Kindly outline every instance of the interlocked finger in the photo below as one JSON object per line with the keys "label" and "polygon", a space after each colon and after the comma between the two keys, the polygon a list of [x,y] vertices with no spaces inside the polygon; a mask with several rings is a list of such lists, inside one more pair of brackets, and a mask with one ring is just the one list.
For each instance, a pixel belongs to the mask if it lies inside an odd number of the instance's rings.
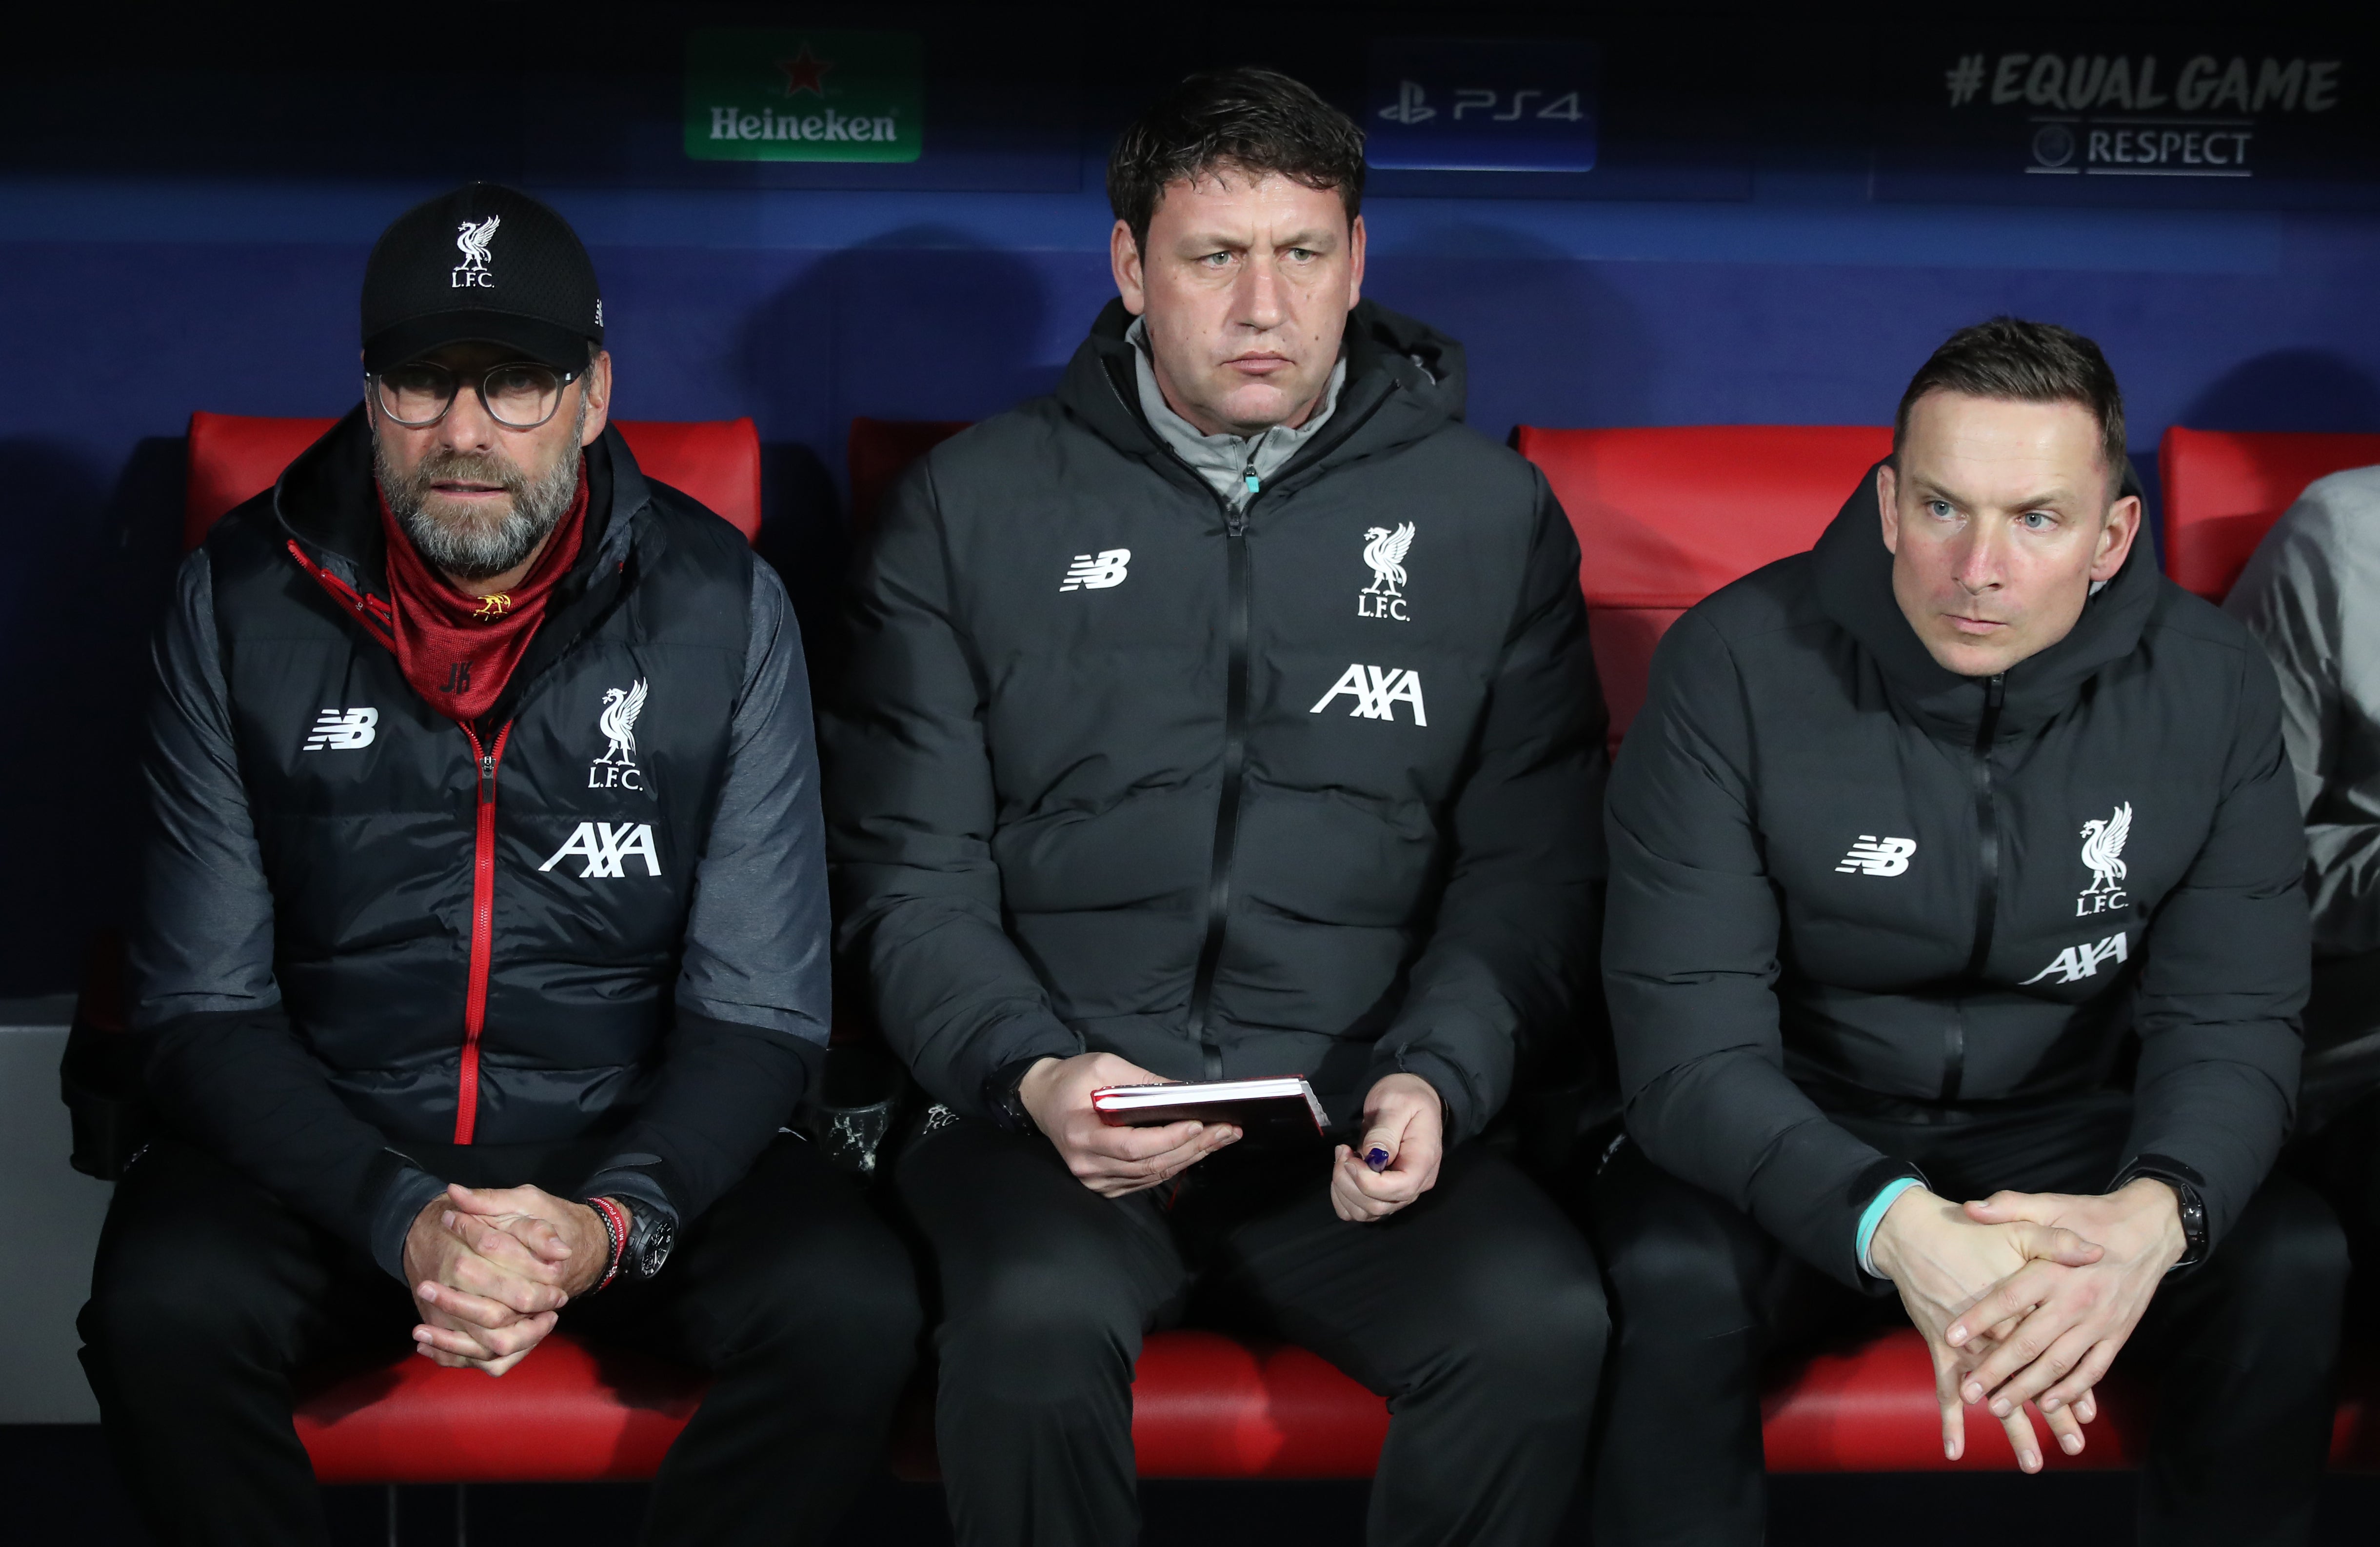
{"label": "interlocked finger", "polygon": [[2114,1340],[2103,1340],[2091,1346],[2070,1372],[2043,1393],[2037,1400],[2047,1411],[2056,1407],[2073,1407],[2082,1421],[2088,1423],[2095,1417],[2095,1387],[2106,1378],[2120,1347]]}
{"label": "interlocked finger", "polygon": [[1995,1415],[2004,1415],[2042,1395],[2071,1371],[2077,1369],[2097,1341],[2092,1333],[2077,1328],[2068,1330],[2014,1376],[1991,1392],[1989,1399]]}
{"label": "interlocked finger", "polygon": [[2053,1438],[2064,1453],[2070,1456],[2079,1456],[2084,1448],[2085,1442],[2081,1424],[2071,1408],[2061,1407],[2053,1410],[2045,1410],[2043,1416]]}
{"label": "interlocked finger", "polygon": [[511,1274],[547,1284],[558,1283],[562,1270],[558,1261],[533,1249],[530,1237],[537,1233],[559,1245],[560,1237],[545,1221],[513,1215],[501,1221],[451,1211],[443,1217],[447,1227],[470,1251]]}
{"label": "interlocked finger", "polygon": [[1959,1383],[1962,1372],[1953,1351],[1928,1338],[1928,1348],[1934,1361],[1945,1457],[1954,1461],[1961,1459],[1964,1449],[1964,1408],[1960,1397]]}
{"label": "interlocked finger", "polygon": [[2041,1450],[2024,1407],[2019,1405],[1999,1419],[2022,1469],[2029,1473],[2040,1470],[2043,1465]]}

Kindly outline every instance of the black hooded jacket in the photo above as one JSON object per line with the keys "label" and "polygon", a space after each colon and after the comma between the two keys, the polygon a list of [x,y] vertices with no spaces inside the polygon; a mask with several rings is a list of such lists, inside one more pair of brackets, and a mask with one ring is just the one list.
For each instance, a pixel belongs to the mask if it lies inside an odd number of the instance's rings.
{"label": "black hooded jacket", "polygon": [[[831,852],[845,944],[865,960],[883,1029],[937,1099],[979,1114],[984,1078],[1023,1058],[1111,1050],[1171,1078],[1305,1072],[1341,1117],[1387,1072],[1418,1073],[1444,1097],[1451,1139],[1476,1133],[1506,1099],[1519,1036],[1566,1034],[1590,978],[1599,881],[1603,724],[1569,524],[1534,467],[1463,427],[1460,346],[1367,302],[1349,317],[1346,380],[1333,415],[1238,516],[1156,437],[1138,410],[1127,314],[1111,303],[1075,358],[1059,391],[946,441],[908,474],[888,504],[851,605],[854,656],[836,707],[824,717]],[[1410,526],[1396,574],[1366,558]]]}
{"label": "black hooded jacket", "polygon": [[1646,705],[1619,756],[1607,818],[1613,870],[1604,962],[1630,1132],[1658,1164],[1735,1202],[1803,1258],[1853,1284],[1858,1215],[1885,1181],[1918,1172],[1832,1121],[1837,1113],[1947,1126],[2100,1090],[2114,1078],[2128,1030],[2139,1036],[2126,1161],[2200,1179],[2213,1239],[2234,1219],[2273,1161],[2290,1119],[2310,963],[2300,831],[2271,669],[2243,628],[2160,576],[2143,542],[2059,642],[1987,681],[1959,676],[1935,663],[1897,606],[1872,477],[1810,552],[1765,567],[1687,612],[1657,651]]}

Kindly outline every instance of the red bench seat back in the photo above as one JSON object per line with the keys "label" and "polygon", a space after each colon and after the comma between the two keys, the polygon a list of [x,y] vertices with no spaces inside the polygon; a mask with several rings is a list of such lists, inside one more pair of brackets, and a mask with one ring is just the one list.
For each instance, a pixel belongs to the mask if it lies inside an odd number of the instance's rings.
{"label": "red bench seat back", "polygon": [[[234,507],[271,487],[292,460],[337,422],[332,419],[253,417],[197,412],[190,419],[184,547],[195,548],[213,523]],[[739,528],[748,541],[756,539],[762,522],[759,445],[754,422],[747,418],[723,422],[615,421],[642,471],[696,499]]]}
{"label": "red bench seat back", "polygon": [[2264,535],[2312,481],[2335,472],[2380,463],[2380,434],[2213,432],[2173,427],[2167,432],[2158,449],[2164,513],[2164,560],[2167,573],[2186,590],[2219,603],[2238,579]]}
{"label": "red bench seat back", "polygon": [[1890,430],[1884,427],[1721,426],[1560,431],[1522,425],[1515,433],[1518,449],[1542,469],[1574,529],[1582,552],[1581,581],[1615,748],[1643,705],[1653,648],[1677,616],[1718,589],[1775,560],[1808,550],[1870,469],[1890,452]]}

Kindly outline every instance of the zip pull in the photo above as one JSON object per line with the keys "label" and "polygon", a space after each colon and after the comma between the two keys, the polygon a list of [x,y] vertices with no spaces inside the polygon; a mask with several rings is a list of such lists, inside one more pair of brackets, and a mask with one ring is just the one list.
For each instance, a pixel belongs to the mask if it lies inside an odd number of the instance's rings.
{"label": "zip pull", "polygon": [[1260,492],[1260,482],[1255,459],[1251,457],[1243,471],[1243,478],[1247,493],[1253,495]]}
{"label": "zip pull", "polygon": [[483,752],[479,760],[480,774],[480,798],[482,804],[492,803],[493,797],[493,788],[495,777],[495,762],[493,754]]}
{"label": "zip pull", "polygon": [[1990,676],[1985,683],[1985,703],[1977,725],[1974,750],[1978,758],[1987,759],[1997,734],[1998,723],[2003,710],[2004,691],[2004,673]]}

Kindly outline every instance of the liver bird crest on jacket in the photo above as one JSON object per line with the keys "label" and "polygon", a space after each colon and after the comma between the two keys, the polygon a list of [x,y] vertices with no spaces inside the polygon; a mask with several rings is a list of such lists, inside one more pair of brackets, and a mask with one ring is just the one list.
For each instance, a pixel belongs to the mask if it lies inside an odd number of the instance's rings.
{"label": "liver bird crest on jacket", "polygon": [[599,727],[611,742],[606,751],[595,761],[599,763],[613,763],[633,766],[635,747],[634,727],[647,699],[648,679],[640,678],[628,689],[608,688],[603,693],[603,706],[599,715]]}
{"label": "liver bird crest on jacket", "polygon": [[1415,523],[1405,521],[1392,530],[1383,527],[1371,527],[1366,532],[1366,543],[1363,553],[1364,561],[1375,572],[1373,580],[1361,594],[1377,594],[1396,598],[1408,579],[1402,561],[1415,537]]}
{"label": "liver bird crest on jacket", "polygon": [[466,222],[459,225],[455,246],[464,255],[465,262],[457,267],[464,272],[485,272],[490,259],[488,245],[500,224],[501,216],[492,214],[485,221],[477,223]]}
{"label": "liver bird crest on jacket", "polygon": [[2118,804],[2109,819],[2090,819],[2082,826],[2082,860],[2094,873],[2094,879],[2082,895],[2118,891],[2129,872],[2122,858],[2133,810],[2129,802]]}

